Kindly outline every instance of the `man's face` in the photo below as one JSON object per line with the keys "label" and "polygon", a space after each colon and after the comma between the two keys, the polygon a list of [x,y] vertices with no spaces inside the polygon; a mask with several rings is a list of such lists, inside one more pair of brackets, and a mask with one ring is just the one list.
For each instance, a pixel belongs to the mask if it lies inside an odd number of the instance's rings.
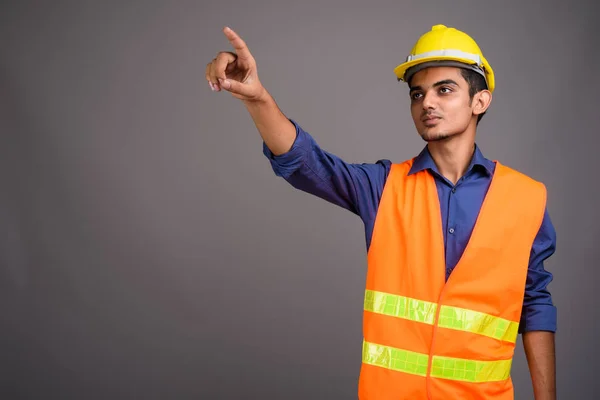
{"label": "man's face", "polygon": [[442,140],[463,133],[468,129],[470,124],[476,125],[476,118],[473,118],[473,111],[472,102],[469,95],[469,83],[462,77],[460,68],[450,67],[432,67],[421,70],[414,75],[410,83],[411,114],[419,135],[427,142]]}

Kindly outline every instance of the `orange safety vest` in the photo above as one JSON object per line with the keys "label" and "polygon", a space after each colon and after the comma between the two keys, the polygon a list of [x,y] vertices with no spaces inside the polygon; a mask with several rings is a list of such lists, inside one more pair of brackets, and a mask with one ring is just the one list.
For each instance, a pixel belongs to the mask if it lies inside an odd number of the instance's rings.
{"label": "orange safety vest", "polygon": [[369,250],[363,325],[363,355],[359,383],[359,400],[442,399],[514,399],[513,388],[510,372],[521,313],[531,247],[542,221],[546,203],[546,190],[544,185],[497,162],[493,177],[466,249],[446,283],[445,278],[445,257],[439,200],[434,179],[427,170],[408,175],[414,159],[392,165],[379,205]]}

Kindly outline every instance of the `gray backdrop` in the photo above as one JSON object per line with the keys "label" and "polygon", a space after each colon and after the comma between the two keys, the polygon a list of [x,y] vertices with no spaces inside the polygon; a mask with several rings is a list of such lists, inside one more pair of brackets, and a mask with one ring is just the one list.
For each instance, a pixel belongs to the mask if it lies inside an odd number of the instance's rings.
{"label": "gray backdrop", "polygon": [[[485,154],[545,182],[549,191],[549,210],[558,233],[558,251],[545,265],[556,277],[550,286],[559,314],[557,341],[559,399],[592,399],[600,395],[597,373],[599,323],[597,294],[599,246],[598,133],[598,1],[543,1],[379,1],[230,1],[226,2],[152,1],[3,1],[0,7],[0,393],[2,399],[308,399],[356,399],[361,347],[361,325],[366,256],[362,222],[351,213],[296,190],[272,173],[257,132],[242,104],[227,93],[212,93],[204,79],[205,66],[220,50],[230,50],[221,28],[229,24],[246,40],[259,63],[259,76],[287,115],[301,123],[325,148],[351,162],[372,162],[384,157],[398,162],[417,154],[423,146],[410,117],[407,87],[396,82],[392,69],[402,61],[418,36],[440,22],[464,30],[477,40],[496,72],[498,87],[490,110],[479,127],[478,142]],[[512,372],[518,399],[532,399],[531,382],[520,340]]]}

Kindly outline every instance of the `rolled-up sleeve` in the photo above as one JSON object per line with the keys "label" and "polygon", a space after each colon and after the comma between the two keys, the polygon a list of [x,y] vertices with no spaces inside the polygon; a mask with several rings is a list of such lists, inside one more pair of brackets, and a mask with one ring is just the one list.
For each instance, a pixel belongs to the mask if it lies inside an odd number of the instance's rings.
{"label": "rolled-up sleeve", "polygon": [[277,176],[282,177],[287,180],[290,176],[301,167],[304,162],[306,154],[311,151],[314,145],[311,137],[294,121],[290,120],[294,125],[296,129],[296,138],[290,150],[282,155],[275,156],[263,141],[263,153],[269,160],[274,172]]}
{"label": "rolled-up sleeve", "polygon": [[346,209],[358,215],[370,226],[375,214],[391,164],[390,160],[380,160],[375,163],[347,163],[339,157],[320,148],[315,139],[298,124],[294,120],[290,119],[296,128],[296,138],[290,150],[286,153],[275,156],[263,141],[263,153],[269,160],[275,174],[283,178],[295,188],[319,197],[329,202]]}
{"label": "rolled-up sleeve", "polygon": [[553,279],[553,275],[544,268],[544,261],[554,254],[556,247],[556,232],[546,209],[541,226],[532,246],[525,289],[525,293],[519,331],[521,333],[532,331],[546,331],[555,332],[557,328],[557,310],[553,303],[551,295],[547,287]]}

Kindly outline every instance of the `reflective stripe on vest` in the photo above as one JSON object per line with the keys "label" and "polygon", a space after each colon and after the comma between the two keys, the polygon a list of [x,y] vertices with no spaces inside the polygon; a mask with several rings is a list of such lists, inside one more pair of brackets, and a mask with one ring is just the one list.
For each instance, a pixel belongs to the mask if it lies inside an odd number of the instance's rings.
{"label": "reflective stripe on vest", "polygon": [[[431,377],[471,382],[475,383],[490,382],[506,380],[510,374],[512,360],[486,361],[479,361],[456,358],[433,356]],[[428,355],[376,344],[363,341],[363,363],[388,369],[421,376],[426,376],[429,357]]]}
{"label": "reflective stripe on vest", "polygon": [[[511,343],[516,343],[519,323],[476,311],[445,305],[441,305],[438,326],[445,328],[458,330],[486,336]],[[365,291],[364,310],[384,315],[401,318],[432,325],[434,324],[435,313],[438,305],[434,303],[397,295],[370,290]]]}

